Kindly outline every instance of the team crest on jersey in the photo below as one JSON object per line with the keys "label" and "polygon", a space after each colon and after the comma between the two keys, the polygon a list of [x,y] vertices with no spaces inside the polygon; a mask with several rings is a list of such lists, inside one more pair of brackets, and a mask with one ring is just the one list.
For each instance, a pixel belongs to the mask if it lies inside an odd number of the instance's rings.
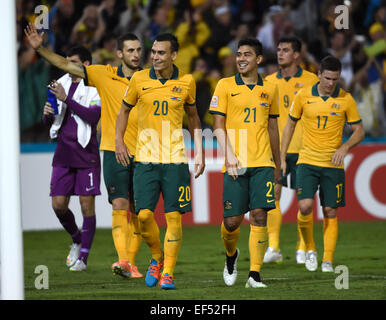
{"label": "team crest on jersey", "polygon": [[218,107],[218,103],[219,99],[218,96],[213,96],[211,101],[210,106],[211,107],[215,108]]}
{"label": "team crest on jersey", "polygon": [[332,108],[339,109],[341,105],[339,104],[334,103],[333,105],[332,103]]}
{"label": "team crest on jersey", "polygon": [[182,93],[182,88],[180,88],[176,86],[175,85],[172,89],[172,92],[180,94]]}
{"label": "team crest on jersey", "polygon": [[228,200],[227,199],[224,203],[224,207],[227,211],[228,210],[232,209],[232,203]]}
{"label": "team crest on jersey", "polygon": [[264,99],[268,99],[269,98],[269,94],[265,92],[262,92],[260,96],[260,98]]}
{"label": "team crest on jersey", "polygon": [[117,191],[116,190],[114,186],[110,186],[108,189],[109,194],[113,194]]}
{"label": "team crest on jersey", "polygon": [[302,188],[298,188],[297,191],[297,195],[301,195],[302,193]]}

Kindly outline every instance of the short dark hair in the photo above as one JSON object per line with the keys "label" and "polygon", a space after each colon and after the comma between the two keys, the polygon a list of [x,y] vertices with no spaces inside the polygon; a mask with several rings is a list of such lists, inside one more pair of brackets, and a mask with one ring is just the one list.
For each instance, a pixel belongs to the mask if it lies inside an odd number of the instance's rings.
{"label": "short dark hair", "polygon": [[283,43],[291,43],[292,48],[294,52],[300,52],[302,47],[302,43],[299,38],[292,36],[288,36],[290,37],[283,37],[279,39],[278,44]]}
{"label": "short dark hair", "polygon": [[86,62],[84,61],[89,61],[91,65],[92,61],[92,56],[90,51],[86,48],[82,46],[75,46],[73,47],[72,47],[68,50],[67,55],[69,57],[76,55],[78,55],[78,56],[82,63]]}
{"label": "short dark hair", "polygon": [[324,70],[333,71],[341,71],[342,67],[340,60],[330,55],[322,59],[320,68],[320,72],[323,73]]}
{"label": "short dark hair", "polygon": [[177,52],[179,48],[179,45],[178,40],[173,34],[169,33],[164,33],[156,36],[154,41],[162,42],[165,41],[169,41],[171,46],[171,52]]}
{"label": "short dark hair", "polygon": [[241,39],[238,43],[238,48],[245,45],[252,47],[254,49],[256,56],[262,55],[263,53],[263,47],[260,41],[255,38],[244,38],[246,39]]}
{"label": "short dark hair", "polygon": [[117,45],[118,50],[123,50],[124,42],[127,41],[133,41],[138,40],[139,42],[139,39],[135,34],[131,33],[126,33],[118,38]]}

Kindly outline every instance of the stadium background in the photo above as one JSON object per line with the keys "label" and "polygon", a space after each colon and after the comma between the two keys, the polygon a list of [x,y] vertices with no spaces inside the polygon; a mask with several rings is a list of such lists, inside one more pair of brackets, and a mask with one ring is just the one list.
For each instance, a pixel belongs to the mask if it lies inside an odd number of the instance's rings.
{"label": "stadium background", "polygon": [[[39,4],[49,7],[49,27],[46,31],[46,45],[63,56],[71,45],[82,44],[92,50],[94,63],[118,64],[114,54],[116,46],[115,37],[127,31],[135,32],[142,40],[145,48],[143,67],[149,66],[149,51],[153,39],[159,32],[173,32],[179,39],[181,47],[176,65],[185,71],[193,73],[197,83],[197,105],[203,128],[211,129],[212,120],[207,111],[211,95],[218,80],[236,73],[234,54],[238,40],[247,35],[259,38],[264,44],[264,62],[258,72],[266,75],[276,71],[275,43],[281,36],[294,34],[300,37],[304,43],[301,59],[301,67],[316,73],[320,61],[326,55],[331,53],[341,57],[344,71],[340,85],[352,93],[357,102],[366,132],[366,139],[346,157],[346,207],[340,210],[340,221],[386,219],[386,176],[385,63],[385,2],[379,0],[357,1],[307,0],[256,1],[248,0],[207,0],[176,1],[170,0],[146,1],[75,1],[69,0],[47,1],[17,0],[18,61],[21,143],[22,224],[24,230],[49,229],[61,228],[52,211],[48,194],[52,157],[56,142],[49,140],[48,128],[44,127],[41,121],[43,106],[46,99],[45,87],[51,80],[59,77],[62,72],[43,61],[26,43],[22,31],[28,22],[35,20],[34,10]],[[221,220],[221,160],[207,158],[206,175],[192,182],[193,214],[184,215],[184,224],[219,224]],[[96,199],[97,227],[111,227],[111,214],[103,184],[101,196]],[[296,222],[296,198],[292,191],[285,190],[281,202],[284,222]],[[336,33],[334,22],[338,15],[333,12],[337,5],[346,5],[349,10],[349,28]],[[216,143],[206,145],[206,152],[217,154]],[[314,219],[321,221],[321,212],[317,201]],[[70,206],[79,213],[77,201],[73,200]],[[351,134],[347,127],[344,132],[345,139]],[[164,225],[163,216],[157,215],[160,224]],[[161,211],[162,199],[156,211]]]}

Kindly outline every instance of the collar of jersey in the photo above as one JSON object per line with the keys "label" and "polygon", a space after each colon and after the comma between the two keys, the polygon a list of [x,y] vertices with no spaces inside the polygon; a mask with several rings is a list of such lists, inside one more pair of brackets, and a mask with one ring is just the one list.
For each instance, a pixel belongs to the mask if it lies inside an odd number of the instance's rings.
{"label": "collar of jersey", "polygon": [[[117,71],[117,75],[121,77],[125,77],[124,73],[123,75],[122,65],[123,64],[119,65]],[[128,80],[131,80],[131,77],[127,77]],[[138,70],[138,71],[143,69],[141,68],[141,66]]]}
{"label": "collar of jersey", "polygon": [[[302,73],[303,73],[303,69],[299,66],[298,65],[298,69],[296,73],[293,77],[301,77]],[[280,70],[277,73],[277,78],[279,79],[283,78],[283,77]],[[285,77],[284,79],[287,81],[291,79],[291,77]]]}
{"label": "collar of jersey", "polygon": [[[179,70],[173,63],[173,72],[171,78],[167,79],[158,79],[159,80],[160,80],[163,85],[167,80],[174,80],[178,79],[179,74]],[[154,68],[155,67],[151,67],[149,74],[150,78],[156,80],[157,80],[157,78]]]}
{"label": "collar of jersey", "polygon": [[[318,86],[320,82],[317,82],[316,84],[312,86],[312,95],[315,96],[320,96],[318,90],[317,91],[317,86]],[[340,88],[339,87],[338,85],[337,85],[334,91],[331,95],[331,97],[335,98],[338,97]],[[328,96],[321,96],[321,98],[325,101],[330,97]]]}
{"label": "collar of jersey", "polygon": [[[240,73],[237,73],[235,76],[235,80],[237,85],[243,85],[245,84],[241,77]],[[258,76],[258,78],[257,85],[262,86],[263,86],[263,82],[262,78],[259,73]],[[252,88],[253,90],[254,85],[248,85],[248,87],[253,86]]]}

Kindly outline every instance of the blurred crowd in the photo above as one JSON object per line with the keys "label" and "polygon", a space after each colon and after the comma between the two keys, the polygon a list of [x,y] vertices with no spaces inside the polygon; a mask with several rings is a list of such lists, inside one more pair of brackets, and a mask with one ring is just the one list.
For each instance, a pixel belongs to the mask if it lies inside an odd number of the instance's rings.
{"label": "blurred crowd", "polygon": [[[23,31],[28,22],[35,22],[35,7],[42,4],[49,9],[49,22],[44,45],[64,56],[69,48],[75,45],[83,45],[92,51],[94,64],[119,64],[116,56],[117,36],[127,32],[133,32],[140,38],[144,46],[143,67],[150,66],[149,54],[154,37],[159,33],[170,32],[176,35],[181,46],[175,64],[183,71],[194,75],[197,83],[197,108],[203,127],[211,127],[212,120],[207,111],[211,97],[218,80],[236,74],[235,54],[238,41],[245,37],[256,37],[262,42],[264,50],[264,61],[259,70],[261,74],[267,75],[277,71],[276,56],[276,43],[280,37],[295,35],[303,41],[300,64],[304,69],[317,73],[321,59],[330,54],[340,59],[343,65],[340,86],[351,93],[357,102],[367,135],[377,137],[386,135],[385,79],[386,69],[386,0],[357,0],[353,1],[331,0],[139,0],[102,0],[96,1],[56,0],[16,0],[21,138],[21,142],[43,142],[49,140],[47,132],[41,121],[42,108],[46,100],[45,86],[53,79],[60,77],[64,73],[44,62],[26,43]],[[347,10],[335,12],[335,8],[343,4]],[[348,29],[336,29],[337,24],[344,25],[347,21]]]}

